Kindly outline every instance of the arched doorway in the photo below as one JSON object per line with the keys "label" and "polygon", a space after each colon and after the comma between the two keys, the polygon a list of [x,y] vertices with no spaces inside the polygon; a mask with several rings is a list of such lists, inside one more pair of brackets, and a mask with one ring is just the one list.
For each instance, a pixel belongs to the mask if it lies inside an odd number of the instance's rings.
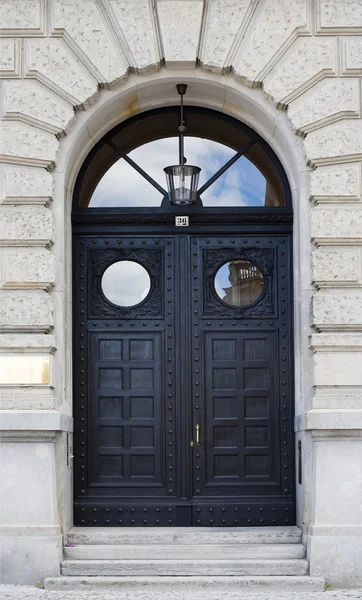
{"label": "arched doorway", "polygon": [[[187,107],[184,115],[187,122],[186,155],[203,168],[198,201],[193,207],[173,207],[162,192],[162,170],[177,154],[178,107],[146,112],[113,129],[93,148],[78,177],[73,204],[74,271],[74,307],[75,489],[74,524],[100,526],[249,526],[295,524],[294,481],[292,297],[292,211],[289,187],[283,169],[273,151],[255,132],[230,117],[206,109]],[[240,156],[217,180],[213,177],[237,152]],[[180,227],[174,223],[177,216],[188,216],[188,225]],[[143,178],[148,172],[156,186]]]}

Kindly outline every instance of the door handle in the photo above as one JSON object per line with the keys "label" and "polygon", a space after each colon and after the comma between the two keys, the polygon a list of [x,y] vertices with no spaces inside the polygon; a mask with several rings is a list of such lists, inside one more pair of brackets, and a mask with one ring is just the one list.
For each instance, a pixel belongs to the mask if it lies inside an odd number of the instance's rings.
{"label": "door handle", "polygon": [[201,447],[200,440],[200,424],[197,423],[195,427],[195,443],[192,439],[192,441],[190,441],[190,447],[197,447],[197,448]]}
{"label": "door handle", "polygon": [[197,423],[195,427],[195,445],[196,447],[200,447],[201,446],[200,441],[200,424]]}

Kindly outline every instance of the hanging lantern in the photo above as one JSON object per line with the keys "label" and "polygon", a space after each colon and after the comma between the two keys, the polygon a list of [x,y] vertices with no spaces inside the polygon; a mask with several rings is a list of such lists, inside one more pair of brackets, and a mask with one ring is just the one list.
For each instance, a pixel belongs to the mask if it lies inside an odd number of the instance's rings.
{"label": "hanging lantern", "polygon": [[189,205],[195,203],[197,199],[197,194],[199,175],[201,168],[196,166],[186,165],[186,160],[184,156],[184,135],[186,128],[183,122],[183,97],[186,92],[187,85],[179,83],[176,87],[181,98],[180,115],[180,126],[178,127],[179,137],[179,165],[175,165],[164,168],[169,194],[169,200],[171,204],[180,205]]}

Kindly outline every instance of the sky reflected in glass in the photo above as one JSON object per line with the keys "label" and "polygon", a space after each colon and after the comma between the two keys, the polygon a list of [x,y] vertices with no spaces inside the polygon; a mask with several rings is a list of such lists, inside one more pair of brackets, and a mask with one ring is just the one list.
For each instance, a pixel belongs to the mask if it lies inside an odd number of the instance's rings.
{"label": "sky reflected in glass", "polygon": [[146,297],[149,292],[151,285],[149,274],[143,266],[136,262],[124,260],[114,263],[107,268],[103,275],[101,282],[102,290],[107,299],[116,305],[125,307],[137,305]]}
{"label": "sky reflected in glass", "polygon": [[[121,207],[160,206],[163,196],[134,169],[121,158],[108,170],[98,184],[89,203],[89,207]],[[242,157],[231,167],[209,188],[202,195],[202,202],[206,207],[221,206],[264,206],[266,186],[266,180],[257,168],[245,157]],[[178,164],[178,137],[172,137],[153,141],[143,145],[130,152],[129,156],[149,174],[157,182],[166,190],[166,182],[163,168],[169,165]],[[185,153],[187,160],[187,164],[201,167],[199,188],[235,154],[234,150],[217,142],[197,137],[185,137]]]}

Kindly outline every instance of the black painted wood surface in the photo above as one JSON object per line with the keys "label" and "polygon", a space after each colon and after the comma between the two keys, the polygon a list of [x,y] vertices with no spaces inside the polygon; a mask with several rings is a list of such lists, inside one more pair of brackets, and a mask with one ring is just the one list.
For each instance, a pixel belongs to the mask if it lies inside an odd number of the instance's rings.
{"label": "black painted wood surface", "polygon": [[[97,526],[246,526],[294,524],[293,356],[291,278],[291,235],[286,232],[287,226],[265,234],[245,231],[235,235],[235,226],[223,227],[210,225],[190,227],[185,233],[170,225],[160,225],[157,231],[144,225],[142,236],[135,228],[131,235],[123,235],[116,225],[91,232],[89,225],[77,225],[74,237],[74,414],[75,418],[74,519],[76,525]],[[217,269],[227,260],[245,259],[257,265],[265,277],[263,293],[253,305],[242,308],[226,305],[216,294],[213,283]],[[145,300],[134,308],[120,308],[107,301],[102,292],[100,280],[105,269],[118,260],[134,260],[147,268],[151,281],[151,291]],[[195,425],[200,424],[200,448],[189,446],[195,439]]]}

